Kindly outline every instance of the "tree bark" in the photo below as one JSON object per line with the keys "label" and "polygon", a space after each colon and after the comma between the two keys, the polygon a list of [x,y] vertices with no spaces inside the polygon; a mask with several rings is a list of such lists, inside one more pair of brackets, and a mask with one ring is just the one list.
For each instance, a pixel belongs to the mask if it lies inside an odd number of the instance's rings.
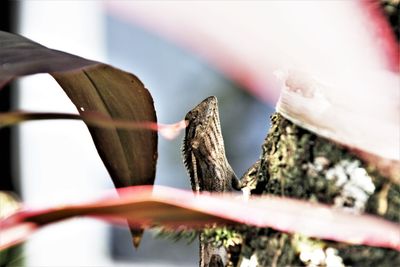
{"label": "tree bark", "polygon": [[[381,175],[374,167],[365,163],[345,148],[333,142],[318,136],[298,126],[276,113],[271,116],[271,127],[263,145],[260,161],[256,174],[257,185],[250,193],[254,195],[271,194],[295,198],[332,205],[356,214],[367,213],[382,217],[395,222],[400,222],[400,187]],[[377,266],[394,266],[400,263],[400,253],[395,250],[342,243],[316,239],[296,234],[281,233],[267,228],[252,228],[244,226],[240,226],[230,229],[241,235],[240,250],[232,257],[238,260],[227,264],[231,266]],[[229,254],[232,247],[227,247]]]}

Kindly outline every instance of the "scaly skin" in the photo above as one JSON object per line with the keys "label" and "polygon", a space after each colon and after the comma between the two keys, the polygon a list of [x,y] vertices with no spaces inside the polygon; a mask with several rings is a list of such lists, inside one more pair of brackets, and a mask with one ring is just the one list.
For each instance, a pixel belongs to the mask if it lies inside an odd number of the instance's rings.
{"label": "scaly skin", "polygon": [[225,156],[224,142],[222,137],[218,111],[217,99],[213,96],[210,96],[185,115],[185,120],[188,122],[183,143],[183,156],[185,165],[191,180],[192,189],[196,192],[204,191],[215,192],[225,192],[240,189],[240,183]]}

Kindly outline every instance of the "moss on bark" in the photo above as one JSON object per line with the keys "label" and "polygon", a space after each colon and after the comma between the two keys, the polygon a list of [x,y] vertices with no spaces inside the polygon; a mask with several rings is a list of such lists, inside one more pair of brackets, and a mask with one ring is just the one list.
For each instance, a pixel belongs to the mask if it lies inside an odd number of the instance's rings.
{"label": "moss on bark", "polygon": [[[336,206],[358,214],[366,212],[396,222],[400,222],[400,186],[392,183],[367,164],[354,155],[345,148],[329,140],[320,137],[294,124],[279,114],[273,114],[271,118],[272,124],[269,132],[262,147],[261,161],[257,175],[258,184],[251,194],[272,194],[297,198]],[[400,263],[400,253],[389,249],[364,246],[358,246],[341,243],[312,239],[303,236],[283,234],[269,229],[238,227],[233,230],[240,232],[243,237],[241,254],[242,258],[257,257],[258,266],[314,266],[318,260],[306,257],[313,253],[321,258],[319,265],[328,264],[328,260],[347,266],[393,266]],[[308,254],[303,253],[306,248]]]}
{"label": "moss on bark", "polygon": [[[357,213],[366,212],[377,215],[396,222],[400,222],[400,186],[392,183],[376,171],[369,171],[374,169],[354,155],[345,148],[331,141],[316,135],[292,123],[277,113],[271,117],[272,125],[263,145],[257,187],[251,194],[275,194],[309,200],[323,203],[340,205],[342,197],[343,206]],[[360,194],[349,194],[343,195],[343,191],[351,185],[348,184],[354,184],[354,189],[358,190]],[[367,197],[363,203],[363,197]],[[353,181],[354,177],[358,180]]]}

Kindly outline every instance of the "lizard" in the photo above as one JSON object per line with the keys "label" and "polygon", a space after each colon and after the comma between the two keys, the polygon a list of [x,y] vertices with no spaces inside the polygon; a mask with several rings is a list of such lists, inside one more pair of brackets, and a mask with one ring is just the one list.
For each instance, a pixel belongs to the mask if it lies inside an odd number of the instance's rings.
{"label": "lizard", "polygon": [[[185,136],[183,141],[182,152],[184,164],[190,177],[192,190],[197,193],[202,191],[215,192],[229,192],[235,190],[243,190],[244,195],[248,197],[251,189],[255,188],[257,173],[259,162],[254,165],[243,175],[241,180],[239,180],[229,163],[226,157],[219,117],[217,97],[211,96],[204,100],[194,108],[186,114],[185,119],[187,126],[185,130]],[[200,267],[223,266],[223,262],[222,258],[227,258],[226,251],[212,247],[212,245],[203,243],[200,233]]]}
{"label": "lizard", "polygon": [[204,100],[194,108],[186,114],[185,119],[187,126],[185,130],[185,135],[182,148],[183,160],[191,180],[192,190],[196,192],[204,191],[215,192],[227,192],[235,190],[240,190],[240,182],[228,161],[225,154],[224,142],[222,137],[219,117],[217,97],[211,96]]}

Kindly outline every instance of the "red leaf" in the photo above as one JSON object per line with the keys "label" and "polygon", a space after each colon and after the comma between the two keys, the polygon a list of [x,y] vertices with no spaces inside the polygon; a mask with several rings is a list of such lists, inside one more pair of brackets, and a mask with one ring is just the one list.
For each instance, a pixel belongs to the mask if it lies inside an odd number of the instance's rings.
{"label": "red leaf", "polygon": [[323,205],[298,200],[268,196],[256,197],[246,200],[239,195],[227,194],[214,194],[206,193],[195,195],[190,191],[181,190],[165,187],[137,186],[117,190],[121,198],[108,197],[93,203],[58,207],[42,210],[26,210],[20,211],[0,222],[1,237],[0,244],[0,249],[4,249],[20,242],[30,234],[43,225],[76,216],[87,216],[96,217],[116,223],[126,219],[136,226],[147,227],[158,225],[175,228],[185,225],[186,226],[196,228],[203,227],[212,223],[223,224],[241,223],[259,227],[269,227],[280,231],[292,233],[296,232],[312,237],[350,243],[390,248],[400,250],[400,228],[398,224],[368,215],[354,215]]}

